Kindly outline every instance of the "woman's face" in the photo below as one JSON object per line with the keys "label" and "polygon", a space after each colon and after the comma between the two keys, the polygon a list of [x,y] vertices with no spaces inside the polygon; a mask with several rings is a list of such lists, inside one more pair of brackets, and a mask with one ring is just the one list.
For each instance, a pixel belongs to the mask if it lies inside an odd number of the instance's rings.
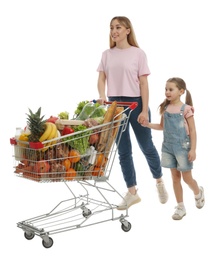
{"label": "woman's face", "polygon": [[125,40],[127,40],[127,36],[130,32],[130,29],[125,29],[127,28],[122,25],[121,25],[117,19],[116,19],[112,21],[110,27],[110,34],[112,39],[116,44],[121,42]]}

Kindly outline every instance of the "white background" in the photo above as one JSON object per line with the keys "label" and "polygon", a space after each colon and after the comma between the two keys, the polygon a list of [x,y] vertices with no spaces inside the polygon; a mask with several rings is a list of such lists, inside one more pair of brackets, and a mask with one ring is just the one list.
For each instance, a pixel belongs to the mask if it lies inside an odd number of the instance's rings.
{"label": "white background", "polygon": [[[213,46],[211,1],[166,0],[128,1],[91,1],[19,0],[2,0],[0,4],[0,48],[1,122],[1,188],[0,192],[1,212],[1,259],[55,259],[117,259],[165,259],[199,259],[212,260],[212,205],[213,201],[211,155],[212,142],[211,127],[211,103]],[[54,244],[51,249],[44,249],[38,236],[29,241],[24,238],[22,230],[16,227],[16,222],[48,212],[61,200],[69,197],[69,191],[60,184],[40,184],[16,178],[13,173],[12,148],[8,139],[14,135],[16,126],[24,127],[26,123],[26,114],[29,108],[35,111],[42,106],[42,114],[48,117],[67,110],[71,117],[79,101],[97,98],[97,68],[103,51],[109,47],[109,23],[112,17],[122,15],[129,17],[133,24],[139,45],[146,52],[151,72],[149,79],[150,95],[150,107],[152,111],[152,122],[160,120],[157,108],[164,98],[165,81],[172,76],[183,77],[193,97],[198,138],[197,157],[194,166],[193,174],[198,183],[205,188],[206,204],[202,210],[198,210],[195,206],[192,192],[184,185],[184,199],[187,211],[186,217],[180,221],[173,221],[171,217],[176,204],[173,193],[170,172],[164,169],[164,179],[170,196],[167,204],[161,205],[158,200],[154,181],[134,139],[133,144],[139,191],[142,202],[129,209],[129,220],[133,228],[128,232],[122,232],[119,221],[111,221],[89,227],[53,235]],[[122,194],[126,189],[118,163],[116,159],[111,176],[111,184]],[[156,147],[160,152],[162,132],[153,132],[153,137]]]}

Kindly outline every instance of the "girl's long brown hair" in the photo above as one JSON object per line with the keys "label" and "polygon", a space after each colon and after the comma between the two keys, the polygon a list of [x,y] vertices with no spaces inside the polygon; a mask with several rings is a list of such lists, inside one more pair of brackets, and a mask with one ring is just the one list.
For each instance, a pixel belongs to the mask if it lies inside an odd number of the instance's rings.
{"label": "girl's long brown hair", "polygon": [[[186,87],[186,84],[184,80],[180,78],[176,77],[174,77],[167,80],[167,82],[170,82],[175,83],[175,84],[179,90],[183,89],[186,93],[185,100],[185,104],[187,104],[191,106],[193,106],[193,103],[191,95],[189,91]],[[166,99],[159,105],[159,111],[161,115],[164,113],[166,106],[171,102]]]}
{"label": "girl's long brown hair", "polygon": [[[137,42],[134,30],[130,20],[127,17],[123,16],[117,16],[113,18],[112,18],[110,22],[110,27],[111,25],[114,20],[118,20],[119,23],[127,29],[130,29],[130,33],[127,35],[127,39],[128,43],[132,46],[138,47],[139,49],[139,46]],[[112,40],[111,35],[109,35],[109,42],[110,48],[112,48],[116,46],[116,43],[113,41]]]}

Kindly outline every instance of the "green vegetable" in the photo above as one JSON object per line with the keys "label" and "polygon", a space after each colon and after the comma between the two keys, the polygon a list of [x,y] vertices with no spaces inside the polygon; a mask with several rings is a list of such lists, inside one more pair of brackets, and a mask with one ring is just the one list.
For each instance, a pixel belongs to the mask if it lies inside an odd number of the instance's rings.
{"label": "green vegetable", "polygon": [[[74,110],[74,114],[73,119],[77,119],[78,118],[79,120],[83,120],[87,119],[93,110],[89,111],[91,110],[88,108],[86,110],[85,106],[87,105],[87,107],[93,107],[94,111],[95,109],[96,108],[100,106],[100,105],[98,102],[94,103],[96,102],[91,102],[87,100],[79,102],[75,111]],[[81,117],[86,119],[79,119],[78,117],[80,116],[81,112],[84,114],[83,116]],[[82,112],[85,107],[86,111],[87,112]]]}
{"label": "green vegetable", "polygon": [[87,101],[82,101],[78,103],[76,110],[74,112],[74,118],[78,116],[79,115],[86,104],[90,102],[86,100]]}
{"label": "green vegetable", "polygon": [[104,117],[103,116],[105,115],[106,111],[106,106],[102,105],[99,105],[90,116],[90,118]]}
{"label": "green vegetable", "polygon": [[90,135],[92,132],[92,130],[87,130],[87,127],[84,125],[77,125],[79,126],[74,126],[72,127],[74,131],[75,132],[82,131],[81,133],[71,136],[64,138],[65,141],[69,140],[68,144],[74,149],[78,150],[80,154],[85,154],[87,149],[88,149],[90,145],[89,143],[89,139]]}
{"label": "green vegetable", "polygon": [[69,118],[69,113],[65,111],[66,112],[62,112],[58,114],[58,116],[60,119],[64,119],[68,120]]}
{"label": "green vegetable", "polygon": [[85,120],[89,118],[91,114],[95,111],[96,107],[93,102],[88,102],[83,108],[80,114],[78,115],[76,119],[79,120]]}
{"label": "green vegetable", "polygon": [[77,172],[78,174],[82,176],[83,174],[84,176],[85,169],[82,163],[80,161],[76,163],[73,165],[73,167]]}

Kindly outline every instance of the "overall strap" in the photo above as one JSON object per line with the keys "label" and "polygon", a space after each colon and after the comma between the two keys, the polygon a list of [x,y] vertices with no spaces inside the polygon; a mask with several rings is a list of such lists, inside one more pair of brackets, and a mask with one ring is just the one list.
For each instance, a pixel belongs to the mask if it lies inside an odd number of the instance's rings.
{"label": "overall strap", "polygon": [[183,104],[181,107],[180,112],[183,113],[185,108],[186,104]]}

